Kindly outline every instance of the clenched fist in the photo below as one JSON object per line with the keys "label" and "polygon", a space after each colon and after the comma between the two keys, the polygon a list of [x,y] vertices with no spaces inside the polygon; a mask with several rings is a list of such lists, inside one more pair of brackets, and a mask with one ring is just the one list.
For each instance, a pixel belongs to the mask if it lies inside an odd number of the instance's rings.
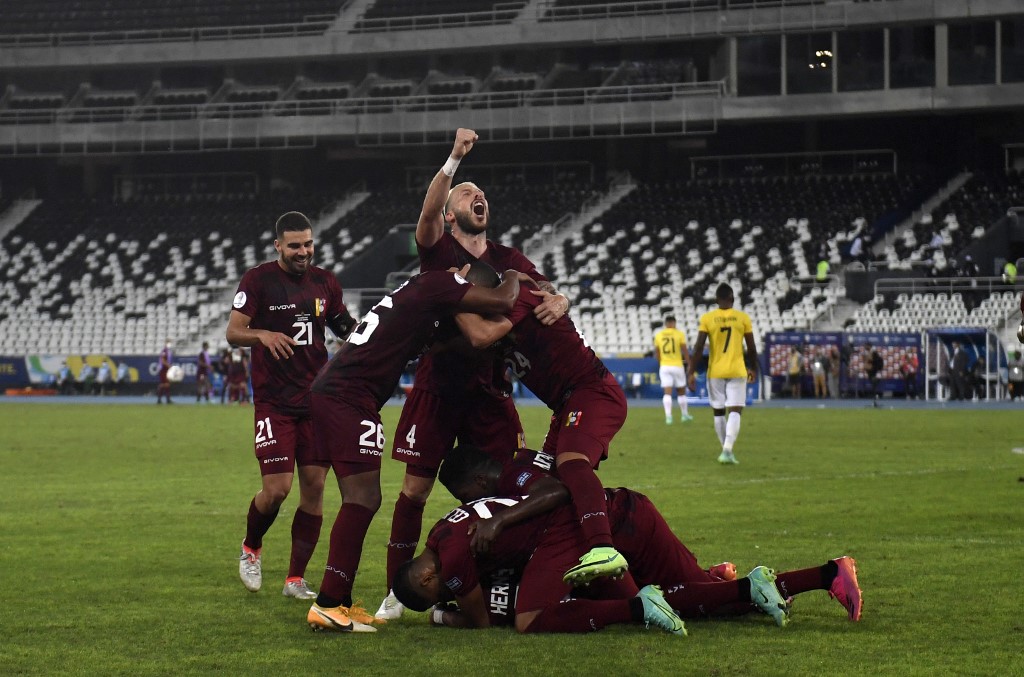
{"label": "clenched fist", "polygon": [[456,160],[461,160],[472,148],[479,137],[476,132],[470,129],[459,128],[456,133],[456,137],[453,148],[451,153],[451,157]]}

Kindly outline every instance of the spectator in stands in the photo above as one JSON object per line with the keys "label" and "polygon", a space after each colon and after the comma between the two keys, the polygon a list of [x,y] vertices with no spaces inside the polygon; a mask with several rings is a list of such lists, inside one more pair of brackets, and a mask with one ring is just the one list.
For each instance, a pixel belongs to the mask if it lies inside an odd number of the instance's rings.
{"label": "spectator in stands", "polygon": [[949,364],[950,400],[964,400],[969,395],[968,370],[969,359],[966,352],[959,342],[954,341],[952,345],[953,349],[953,353],[950,359]]}
{"label": "spectator in stands", "polygon": [[826,378],[829,367],[828,359],[823,348],[818,346],[811,361],[811,370],[813,381],[814,394],[815,398],[823,399],[827,397],[827,389]]}
{"label": "spectator in stands", "polygon": [[798,346],[794,345],[788,358],[787,383],[791,398],[799,400],[802,396],[802,391],[803,361],[803,357]]}
{"label": "spectator in stands", "polygon": [[820,285],[828,284],[828,273],[831,269],[831,266],[828,262],[828,247],[822,244],[818,249],[818,262],[814,272],[814,282]]}
{"label": "spectator in stands", "polygon": [[75,378],[71,370],[66,361],[63,361],[61,367],[58,372],[56,378],[56,385],[60,394],[72,394],[76,391]]}
{"label": "spectator in stands", "polygon": [[173,352],[171,339],[168,338],[158,357],[159,363],[157,394],[157,405],[161,404],[162,399],[165,395],[168,404],[172,404],[170,385],[167,374],[173,359]]}
{"label": "spectator in stands", "polygon": [[1016,283],[1017,275],[1017,268],[1014,262],[1008,260],[1004,265],[1002,275],[1002,279],[1004,283],[1012,285]]}
{"label": "spectator in stands", "polygon": [[108,363],[105,359],[100,365],[96,372],[95,383],[95,389],[98,394],[102,395],[106,395],[107,389],[111,382],[111,371]]}
{"label": "spectator in stands", "polygon": [[957,276],[961,277],[972,278],[980,276],[980,269],[976,262],[974,262],[971,255],[967,254],[963,258],[957,270]]}
{"label": "spectator in stands", "polygon": [[1023,395],[1024,395],[1024,359],[1022,359],[1022,351],[1016,350],[1012,355],[1013,359],[1008,362],[1008,392],[1012,401]]}
{"label": "spectator in stands", "polygon": [[841,369],[841,355],[839,350],[836,346],[832,346],[829,351],[828,358],[828,393],[831,398],[837,398],[841,397],[839,384]]}
{"label": "spectator in stands", "polygon": [[676,328],[676,318],[670,314],[664,318],[664,328],[654,334],[654,350],[659,366],[659,376],[663,391],[663,404],[666,424],[671,424],[673,408],[672,396],[675,391],[681,414],[680,419],[684,424],[694,419],[688,413],[688,405],[686,397],[686,359],[687,353],[685,333]]}
{"label": "spectator in stands", "polygon": [[204,341],[202,345],[202,349],[199,353],[197,357],[196,388],[196,403],[204,399],[209,403],[211,386],[210,379],[212,369],[212,359],[209,353],[209,343]]}
{"label": "spectator in stands", "polygon": [[880,384],[882,372],[884,368],[884,361],[878,350],[869,343],[865,345],[866,361],[866,366],[865,370],[871,386],[871,391],[873,398],[877,401],[881,395]]}
{"label": "spectator in stands", "polygon": [[917,375],[919,366],[919,362],[916,353],[911,350],[907,350],[907,352],[903,355],[900,366],[900,371],[904,384],[904,394],[907,399],[916,399],[917,393],[916,394]]}

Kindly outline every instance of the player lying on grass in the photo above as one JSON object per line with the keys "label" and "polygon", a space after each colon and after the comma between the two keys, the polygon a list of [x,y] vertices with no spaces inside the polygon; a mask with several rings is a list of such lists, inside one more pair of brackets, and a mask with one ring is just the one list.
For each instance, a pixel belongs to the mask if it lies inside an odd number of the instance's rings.
{"label": "player lying on grass", "polygon": [[[606,491],[615,545],[635,563],[628,578],[621,582],[602,582],[586,591],[592,595],[622,597],[632,594],[637,585],[660,584],[666,591],[666,599],[681,616],[690,618],[747,613],[756,606],[773,617],[779,626],[788,622],[788,608],[771,581],[776,580],[772,570],[757,566],[746,579],[735,580],[735,568],[727,562],[705,571],[698,566],[692,553],[677,539],[649,499],[639,493],[620,489]],[[544,512],[568,500],[564,489],[549,473],[551,458],[545,454],[521,449],[512,465],[503,469],[470,447],[454,450],[442,466],[439,478],[458,499],[467,500],[492,494],[529,492],[530,496],[487,518],[475,519],[463,529],[466,541],[464,546],[476,560],[479,569],[498,581],[492,587],[484,577],[484,587],[490,591],[490,624],[503,618],[502,598],[511,567],[514,585],[515,559],[501,566],[501,550],[508,547],[507,529],[513,529],[513,540],[523,538],[519,522],[543,521]],[[845,606],[851,619],[859,620],[861,604],[854,560],[846,556],[817,567],[778,574],[777,587],[787,597],[814,589],[826,589]],[[432,564],[440,565],[440,576],[447,577],[437,550],[421,554],[421,565],[409,582],[414,596],[423,590],[415,586],[422,583]],[[434,620],[457,626],[477,627],[464,613],[436,612]],[[522,624],[517,613],[517,629]],[[494,544],[500,547],[496,558]]]}

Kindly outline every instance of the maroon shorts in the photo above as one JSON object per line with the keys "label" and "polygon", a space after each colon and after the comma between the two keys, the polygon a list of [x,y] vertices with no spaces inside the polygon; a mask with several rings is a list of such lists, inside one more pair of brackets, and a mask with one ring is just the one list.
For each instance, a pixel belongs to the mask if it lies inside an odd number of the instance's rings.
{"label": "maroon shorts", "polygon": [[611,374],[607,374],[603,379],[576,387],[557,412],[552,415],[550,427],[544,441],[543,451],[554,456],[569,452],[582,453],[590,459],[592,466],[596,468],[601,461],[607,458],[609,443],[625,422],[627,411],[627,403],[623,391]]}
{"label": "maroon shorts", "polygon": [[168,374],[169,366],[164,366],[159,369],[158,375],[158,381],[160,385],[169,384]]}
{"label": "maroon shorts", "polygon": [[256,458],[259,462],[262,475],[285,473],[291,474],[294,470],[295,465],[327,465],[315,463],[314,457],[312,419],[308,416],[296,416],[279,413],[267,404],[257,403],[255,407],[254,425],[255,429],[254,445]]}
{"label": "maroon shorts", "polygon": [[525,445],[525,437],[512,398],[498,398],[481,393],[476,393],[463,397],[442,398],[431,392],[414,388],[405,402],[394,436],[392,458],[408,464],[407,474],[434,479],[441,461],[457,441],[475,445],[505,466],[511,461],[515,450]]}
{"label": "maroon shorts", "polygon": [[630,571],[638,586],[656,584],[666,589],[681,583],[709,583],[717,581],[698,565],[696,557],[678,538],[648,497],[640,493],[625,489],[608,490],[608,512],[614,545],[628,561]]}
{"label": "maroon shorts", "polygon": [[370,408],[355,405],[334,397],[314,392],[311,398],[312,419],[316,421],[316,433],[314,437],[315,458],[319,465],[330,465],[338,479],[361,473],[380,470],[385,440],[379,412]]}

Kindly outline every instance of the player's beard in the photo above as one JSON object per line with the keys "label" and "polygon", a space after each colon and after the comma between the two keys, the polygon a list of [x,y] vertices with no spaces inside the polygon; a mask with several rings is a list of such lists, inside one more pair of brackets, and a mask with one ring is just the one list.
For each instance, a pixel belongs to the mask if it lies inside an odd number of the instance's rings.
{"label": "player's beard", "polygon": [[312,264],[312,253],[305,258],[305,260],[301,266],[292,258],[285,258],[284,261],[287,272],[294,275],[304,275]]}
{"label": "player's beard", "polygon": [[461,212],[455,211],[455,218],[456,224],[462,232],[471,235],[475,235],[485,233],[487,229],[489,221],[489,215],[482,224],[478,223],[473,217],[471,213],[465,212]]}

